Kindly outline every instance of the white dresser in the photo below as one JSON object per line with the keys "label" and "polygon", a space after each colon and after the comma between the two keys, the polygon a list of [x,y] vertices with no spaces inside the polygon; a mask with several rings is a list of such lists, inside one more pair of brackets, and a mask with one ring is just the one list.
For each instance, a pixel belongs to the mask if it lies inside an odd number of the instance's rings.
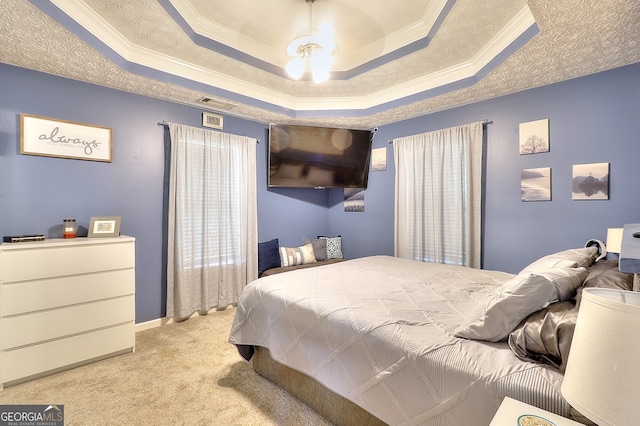
{"label": "white dresser", "polygon": [[118,354],[133,351],[135,346],[135,239],[127,236],[109,238],[52,239],[43,241],[20,243],[3,243],[0,247],[0,388]]}

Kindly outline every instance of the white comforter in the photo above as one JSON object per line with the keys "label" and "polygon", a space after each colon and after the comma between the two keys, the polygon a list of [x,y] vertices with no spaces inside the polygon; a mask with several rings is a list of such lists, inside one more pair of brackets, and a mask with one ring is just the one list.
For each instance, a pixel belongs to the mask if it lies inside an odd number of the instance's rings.
{"label": "white comforter", "polygon": [[509,396],[566,416],[570,408],[560,395],[561,375],[549,367],[517,360],[505,343],[494,344],[466,340],[453,337],[454,330],[468,313],[497,291],[499,285],[513,276],[508,273],[421,262],[386,256],[373,256],[315,268],[299,270],[262,278],[248,285],[241,296],[230,335],[229,343],[267,347],[275,360],[312,377],[334,392],[352,401],[390,425],[488,425],[504,397]]}

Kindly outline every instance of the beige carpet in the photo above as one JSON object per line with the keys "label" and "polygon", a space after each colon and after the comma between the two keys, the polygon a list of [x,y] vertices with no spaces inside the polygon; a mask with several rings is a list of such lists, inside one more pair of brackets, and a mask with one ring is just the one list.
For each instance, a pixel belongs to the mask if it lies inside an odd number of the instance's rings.
{"label": "beige carpet", "polygon": [[240,357],[234,347],[227,340],[235,308],[225,310],[140,332],[136,338],[136,352],[119,356],[0,390],[0,404],[64,404],[65,425],[329,425],[331,424],[308,407],[254,372]]}

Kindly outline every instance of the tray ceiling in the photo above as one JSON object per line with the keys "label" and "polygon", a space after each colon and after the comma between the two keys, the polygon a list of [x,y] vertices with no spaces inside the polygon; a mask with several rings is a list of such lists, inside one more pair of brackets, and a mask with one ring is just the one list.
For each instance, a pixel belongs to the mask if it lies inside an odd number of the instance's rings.
{"label": "tray ceiling", "polygon": [[295,82],[283,70],[288,60],[286,44],[309,31],[309,9],[304,0],[248,0],[240,2],[228,0],[134,0],[130,1],[76,0],[29,1],[9,0],[0,4],[0,61],[11,64],[266,123],[277,122],[368,128],[633,63],[640,62],[640,2],[629,0],[610,2],[591,2],[572,0],[407,0],[394,3],[382,0],[318,0],[312,5],[314,27],[325,21],[333,25],[338,50],[330,81],[318,85],[307,79]]}

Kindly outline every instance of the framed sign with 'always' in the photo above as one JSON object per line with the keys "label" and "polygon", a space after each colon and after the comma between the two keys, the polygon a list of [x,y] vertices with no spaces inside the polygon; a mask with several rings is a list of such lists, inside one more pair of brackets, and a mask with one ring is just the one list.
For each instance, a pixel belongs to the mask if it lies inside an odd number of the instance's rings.
{"label": "framed sign with 'always'", "polygon": [[29,115],[20,114],[21,130],[20,150],[21,154],[67,158],[106,162],[112,162],[112,128],[79,123]]}

